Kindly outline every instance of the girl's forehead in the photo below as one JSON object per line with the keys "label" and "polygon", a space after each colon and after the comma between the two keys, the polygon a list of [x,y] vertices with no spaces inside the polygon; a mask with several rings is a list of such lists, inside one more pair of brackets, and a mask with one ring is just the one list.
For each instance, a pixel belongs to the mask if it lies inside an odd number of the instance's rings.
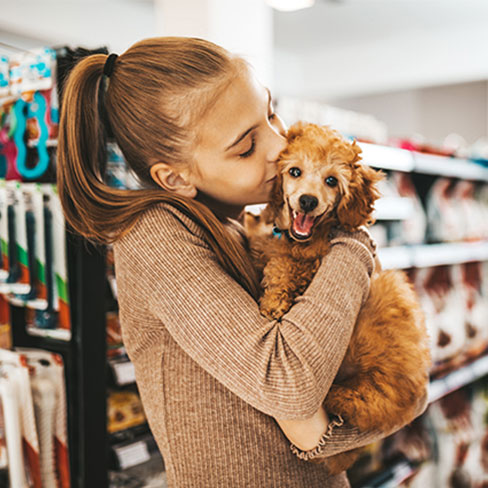
{"label": "girl's forehead", "polygon": [[216,98],[197,125],[199,145],[206,148],[219,148],[224,152],[239,136],[255,125],[260,120],[263,105],[268,96],[266,89],[256,78],[251,70],[246,69],[239,72]]}

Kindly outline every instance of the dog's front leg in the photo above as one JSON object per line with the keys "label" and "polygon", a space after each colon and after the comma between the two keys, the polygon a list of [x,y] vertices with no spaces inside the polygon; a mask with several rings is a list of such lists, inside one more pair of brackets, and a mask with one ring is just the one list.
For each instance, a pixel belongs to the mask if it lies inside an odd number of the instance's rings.
{"label": "dog's front leg", "polygon": [[311,280],[319,262],[301,262],[299,263],[292,258],[287,256],[272,257],[266,265],[263,272],[263,278],[262,283],[264,291],[260,301],[260,310],[263,315],[274,320],[280,319],[292,306],[297,296],[303,293]]}

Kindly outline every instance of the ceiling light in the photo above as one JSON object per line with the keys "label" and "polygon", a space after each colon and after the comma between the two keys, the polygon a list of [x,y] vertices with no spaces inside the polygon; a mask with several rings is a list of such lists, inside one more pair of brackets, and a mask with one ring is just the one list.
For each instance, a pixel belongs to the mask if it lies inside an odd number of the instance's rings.
{"label": "ceiling light", "polygon": [[298,10],[311,7],[315,4],[315,0],[266,0],[267,4],[273,8],[277,10],[284,11],[291,11]]}

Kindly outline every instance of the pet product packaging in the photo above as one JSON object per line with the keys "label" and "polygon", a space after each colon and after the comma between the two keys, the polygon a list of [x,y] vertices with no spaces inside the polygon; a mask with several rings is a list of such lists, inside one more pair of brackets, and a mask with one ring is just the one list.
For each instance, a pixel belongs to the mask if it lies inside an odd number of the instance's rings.
{"label": "pet product packaging", "polygon": [[464,223],[459,221],[459,212],[453,199],[453,195],[454,183],[452,179],[446,178],[438,178],[432,186],[427,195],[426,202],[427,222],[428,220],[427,233],[427,238],[429,242],[450,242],[462,240]]}
{"label": "pet product packaging", "polygon": [[473,358],[479,356],[488,346],[488,297],[482,294],[482,272],[483,268],[480,262],[473,262],[463,264],[458,266],[458,279],[463,292],[463,296],[465,311],[465,328],[468,342],[466,354]]}
{"label": "pet product packaging", "polygon": [[67,249],[65,222],[63,211],[56,187],[53,185],[49,186],[50,196],[49,205],[52,216],[53,240],[53,261],[55,277],[55,293],[59,318],[59,327],[65,329],[71,329],[70,310],[70,305],[68,286]]}
{"label": "pet product packaging", "polygon": [[[26,358],[23,354],[11,351],[0,349],[0,370],[2,374],[2,400],[4,416],[4,422],[7,428],[6,434],[9,465],[9,474],[11,481],[11,486],[26,486],[26,481],[36,488],[41,488],[40,453],[29,374],[30,373]],[[19,441],[22,447],[19,452]]]}
{"label": "pet product packaging", "polygon": [[414,185],[410,174],[402,172],[393,172],[392,179],[398,191],[399,197],[406,198],[411,202],[412,211],[408,217],[399,221],[399,225],[403,242],[401,244],[422,244],[425,240],[427,224],[427,218],[419,196]]}
{"label": "pet product packaging", "polygon": [[69,454],[67,432],[67,409],[64,368],[62,357],[58,354],[36,349],[22,348],[15,349],[24,355],[31,370],[31,380],[39,439],[41,450],[41,466],[43,478],[43,486],[57,488],[69,488],[70,484]]}
{"label": "pet product packaging", "polygon": [[141,401],[137,393],[127,390],[122,391],[111,391],[108,398],[108,431],[111,433],[126,429],[143,424],[146,420]]}
{"label": "pet product packaging", "polygon": [[417,269],[415,284],[421,305],[425,316],[426,324],[431,342],[431,350],[434,369],[441,363],[459,358],[466,345],[465,316],[465,310],[462,290],[453,283],[452,269],[448,266],[437,266],[437,267]]}

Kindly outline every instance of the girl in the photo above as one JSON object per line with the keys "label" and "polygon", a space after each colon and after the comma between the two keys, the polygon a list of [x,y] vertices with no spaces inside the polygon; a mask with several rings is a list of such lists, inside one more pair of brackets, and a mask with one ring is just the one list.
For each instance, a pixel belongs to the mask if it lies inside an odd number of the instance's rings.
{"label": "girl", "polygon": [[[120,56],[93,55],[81,60],[71,73],[65,87],[59,137],[58,172],[59,193],[68,222],[85,237],[102,242],[113,242],[121,323],[125,347],[135,367],[137,383],[149,424],[164,458],[169,487],[257,487],[349,487],[346,475],[328,476],[326,467],[307,461],[328,456],[369,443],[379,436],[374,432],[360,432],[328,416],[321,406],[346,350],[355,319],[368,292],[370,276],[374,267],[375,246],[366,232],[336,234],[332,248],[305,294],[280,321],[269,321],[258,313],[259,284],[238,219],[245,205],[267,202],[276,172],[275,162],[285,145],[284,126],[273,110],[270,92],[258,82],[246,61],[207,41],[190,38],[154,38],[137,43]],[[113,137],[142,184],[141,190],[110,189],[104,182],[105,147],[107,136]],[[418,414],[426,407],[423,399],[418,405]]]}

